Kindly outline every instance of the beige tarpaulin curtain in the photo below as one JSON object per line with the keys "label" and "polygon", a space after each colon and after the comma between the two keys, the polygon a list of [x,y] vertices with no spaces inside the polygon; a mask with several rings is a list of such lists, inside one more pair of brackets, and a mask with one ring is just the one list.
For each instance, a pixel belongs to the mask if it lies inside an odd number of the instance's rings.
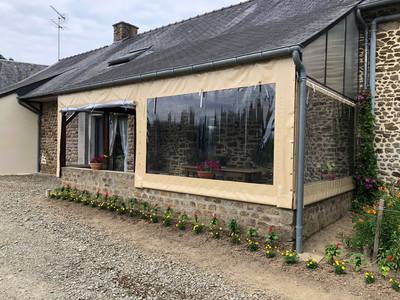
{"label": "beige tarpaulin curtain", "polygon": [[[294,146],[295,78],[295,67],[291,58],[284,58],[266,62],[241,66],[228,69],[139,83],[118,87],[102,89],[62,96],[58,98],[59,111],[64,108],[72,108],[92,103],[106,103],[118,100],[124,100],[136,104],[137,122],[137,132],[135,186],[139,188],[148,188],[221,198],[263,204],[276,205],[280,207],[293,208],[293,168]],[[161,175],[146,174],[146,153],[147,99],[152,98],[233,88],[253,86],[260,84],[275,84],[276,88],[275,132],[274,167],[274,185],[267,185],[180,177]],[[60,141],[61,129],[61,114],[59,114],[58,129],[58,137]],[[60,153],[60,143],[58,143],[58,153]],[[60,166],[58,161],[58,175]]]}

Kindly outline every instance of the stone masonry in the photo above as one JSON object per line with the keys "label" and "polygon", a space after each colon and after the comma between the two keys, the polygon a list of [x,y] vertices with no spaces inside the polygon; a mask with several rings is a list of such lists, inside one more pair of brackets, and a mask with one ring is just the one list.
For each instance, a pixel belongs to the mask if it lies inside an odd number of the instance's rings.
{"label": "stone masonry", "polygon": [[[375,148],[378,155],[378,160],[379,174],[382,179],[389,183],[400,179],[400,84],[400,21],[395,22],[383,23],[378,25],[377,40],[377,57],[376,80],[376,95],[375,110],[377,122],[376,125],[376,133]],[[370,25],[373,18],[380,16],[400,13],[399,5],[367,12],[364,14],[368,24]],[[360,69],[359,76],[361,89],[363,84],[364,64],[364,37],[361,31],[360,38]]]}
{"label": "stone masonry", "polygon": [[322,180],[322,165],[329,163],[335,163],[336,168],[335,172],[337,178],[341,178],[353,175],[354,145],[354,110],[353,108],[327,96],[320,92],[309,89],[308,98],[305,149],[305,182],[310,183]]}
{"label": "stone masonry", "polygon": [[[145,201],[159,206],[161,214],[169,205],[177,213],[186,213],[190,218],[196,214],[201,222],[208,223],[214,214],[225,224],[235,218],[244,228],[255,227],[259,229],[259,233],[263,236],[270,226],[274,226],[280,233],[284,241],[289,242],[294,241],[295,227],[295,210],[284,209],[273,206],[249,203],[224,199],[150,189],[139,189],[134,187],[134,173],[103,171],[65,167],[63,171],[62,181],[64,185],[68,184],[72,187],[91,192],[108,192],[112,195],[117,195],[127,199],[133,196],[140,201]],[[304,236],[308,237],[342,217],[351,208],[352,192],[345,193],[306,207],[305,211]]]}
{"label": "stone masonry", "polygon": [[41,128],[40,151],[40,159],[41,157],[40,167],[41,173],[56,175],[57,163],[57,101],[52,102],[44,103],[42,108],[43,108],[41,119]]}

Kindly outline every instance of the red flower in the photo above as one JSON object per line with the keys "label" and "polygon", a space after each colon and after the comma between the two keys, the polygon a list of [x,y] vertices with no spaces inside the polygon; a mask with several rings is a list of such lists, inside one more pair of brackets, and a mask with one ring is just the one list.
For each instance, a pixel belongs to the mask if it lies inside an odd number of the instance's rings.
{"label": "red flower", "polygon": [[268,232],[271,233],[273,232],[274,228],[275,227],[271,226],[268,228]]}
{"label": "red flower", "polygon": [[105,198],[108,198],[109,196],[109,192],[105,192],[104,195]]}
{"label": "red flower", "polygon": [[389,262],[393,261],[394,257],[391,255],[389,255],[388,254],[387,259]]}
{"label": "red flower", "polygon": [[339,249],[341,245],[340,243],[336,243],[336,249]]}

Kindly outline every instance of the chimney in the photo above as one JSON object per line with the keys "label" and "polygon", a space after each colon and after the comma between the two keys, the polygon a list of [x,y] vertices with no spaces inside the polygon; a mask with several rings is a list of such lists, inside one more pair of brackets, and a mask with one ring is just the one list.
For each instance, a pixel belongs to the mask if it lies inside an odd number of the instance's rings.
{"label": "chimney", "polygon": [[125,22],[119,22],[113,25],[114,31],[114,42],[120,41],[125,39],[127,38],[131,38],[136,36],[138,32],[138,27]]}

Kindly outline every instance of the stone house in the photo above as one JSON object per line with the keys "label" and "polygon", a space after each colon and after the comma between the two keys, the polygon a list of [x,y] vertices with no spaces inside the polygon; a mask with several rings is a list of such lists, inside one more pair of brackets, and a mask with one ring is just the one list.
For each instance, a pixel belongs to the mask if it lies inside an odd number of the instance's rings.
{"label": "stone house", "polygon": [[[38,117],[29,110],[18,103],[16,96],[12,94],[4,95],[0,98],[0,151],[1,155],[0,162],[0,175],[15,174],[30,174],[38,171],[37,157],[38,149]],[[7,59],[0,55],[0,89],[5,89],[43,70],[47,66],[35,64],[18,62],[13,60]]]}
{"label": "stone house", "polygon": [[[374,42],[369,30],[373,18],[391,13],[400,6],[396,1],[356,1],[290,0],[278,1],[252,0],[140,34],[137,27],[124,22],[114,24],[114,41],[111,45],[62,60],[37,76],[12,89],[23,103],[39,109],[40,121],[40,171],[60,176],[64,183],[93,192],[97,190],[148,201],[161,207],[173,206],[176,210],[208,218],[215,213],[225,222],[235,217],[242,225],[258,227],[263,233],[271,224],[279,229],[287,241],[295,241],[300,252],[302,237],[307,237],[340,218],[350,208],[354,187],[352,178],[355,153],[355,98],[364,85],[364,74],[370,74],[370,56],[365,73],[364,52]],[[396,157],[400,150],[396,141],[398,94],[396,62],[399,57],[398,22],[379,23],[377,35],[376,110],[382,135],[377,135],[377,149],[386,156],[380,158],[384,177],[396,176]],[[91,157],[105,155],[104,171],[96,171],[89,168]],[[368,35],[368,45],[364,48],[364,28]],[[205,172],[211,167],[213,172]]]}

